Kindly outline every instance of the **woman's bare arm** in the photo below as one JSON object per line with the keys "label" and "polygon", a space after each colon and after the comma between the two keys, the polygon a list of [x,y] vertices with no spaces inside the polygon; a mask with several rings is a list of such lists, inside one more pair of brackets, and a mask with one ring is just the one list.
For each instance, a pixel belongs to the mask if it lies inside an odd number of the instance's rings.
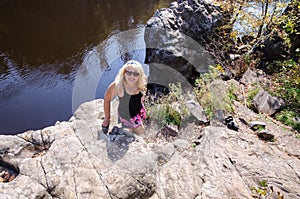
{"label": "woman's bare arm", "polygon": [[110,103],[112,99],[116,96],[115,86],[115,82],[112,82],[107,89],[104,96],[104,111],[105,117],[102,125],[106,127],[109,126],[110,122]]}

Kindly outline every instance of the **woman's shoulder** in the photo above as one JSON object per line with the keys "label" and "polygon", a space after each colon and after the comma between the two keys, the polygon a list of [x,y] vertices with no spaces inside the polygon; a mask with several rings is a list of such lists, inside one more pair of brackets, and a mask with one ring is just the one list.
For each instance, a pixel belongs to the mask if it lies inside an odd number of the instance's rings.
{"label": "woman's shoulder", "polygon": [[115,97],[117,92],[116,89],[116,83],[114,82],[112,82],[108,87],[106,91],[106,93],[107,93],[112,96],[113,99],[114,95]]}

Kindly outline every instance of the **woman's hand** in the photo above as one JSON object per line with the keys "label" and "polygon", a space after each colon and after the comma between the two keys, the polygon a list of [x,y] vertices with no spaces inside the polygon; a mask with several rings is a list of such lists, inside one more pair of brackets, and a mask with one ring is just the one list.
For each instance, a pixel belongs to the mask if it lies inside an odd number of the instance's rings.
{"label": "woman's hand", "polygon": [[108,127],[110,124],[110,119],[109,118],[105,118],[103,121],[102,126],[104,127]]}

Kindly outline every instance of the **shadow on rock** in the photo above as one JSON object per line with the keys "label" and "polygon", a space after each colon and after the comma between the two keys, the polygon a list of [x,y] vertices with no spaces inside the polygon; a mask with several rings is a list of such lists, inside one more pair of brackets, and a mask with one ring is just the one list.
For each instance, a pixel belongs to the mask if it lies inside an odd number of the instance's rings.
{"label": "shadow on rock", "polygon": [[19,173],[17,169],[16,170],[14,166],[10,164],[5,162],[0,158],[0,182],[10,182],[16,178],[16,177]]}
{"label": "shadow on rock", "polygon": [[107,154],[110,160],[115,161],[116,161],[122,158],[128,150],[129,148],[130,143],[132,143],[135,139],[135,137],[133,133],[125,130],[116,126],[114,126],[111,132],[108,134],[101,133],[99,139],[102,139],[106,141],[106,146]]}

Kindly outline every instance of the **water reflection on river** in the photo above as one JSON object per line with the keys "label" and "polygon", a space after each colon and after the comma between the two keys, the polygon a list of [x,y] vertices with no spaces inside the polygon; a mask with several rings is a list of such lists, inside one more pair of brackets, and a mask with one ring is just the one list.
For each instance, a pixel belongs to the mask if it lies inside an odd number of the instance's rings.
{"label": "water reflection on river", "polygon": [[[60,1],[54,0],[46,0],[42,1],[34,0],[23,1],[15,0],[0,0],[0,134],[17,134],[29,129],[39,129],[52,125],[57,121],[68,120],[72,114],[72,91],[75,77],[85,57],[98,45],[118,32],[142,26],[152,16],[156,9],[169,6],[171,0],[153,0],[149,1],[127,0],[87,0],[83,1],[71,0]],[[126,56],[143,61],[143,51],[135,51]],[[118,71],[116,67],[122,64],[122,57],[110,65],[110,70]],[[103,83],[97,90],[97,97],[101,97],[107,85]],[[113,52],[117,46],[107,44],[107,51]],[[110,81],[111,77],[104,77],[101,81],[106,82]]]}

